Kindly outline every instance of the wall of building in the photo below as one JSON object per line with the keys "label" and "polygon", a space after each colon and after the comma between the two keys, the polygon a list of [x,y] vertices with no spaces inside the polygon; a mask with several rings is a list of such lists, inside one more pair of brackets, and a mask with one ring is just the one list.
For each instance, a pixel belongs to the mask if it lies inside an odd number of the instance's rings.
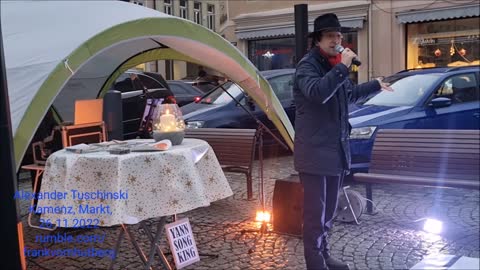
{"label": "wall of building", "polygon": [[[140,68],[144,67],[146,71],[158,72],[167,79],[173,79],[177,80],[185,77],[192,76],[197,73],[197,66],[193,64],[188,64],[183,61],[170,61],[170,64],[163,60],[161,61],[157,61],[144,64]],[[194,3],[197,2],[201,4],[201,20],[200,24],[208,28],[208,16],[209,18],[208,6],[210,5],[214,7],[214,24],[213,31],[217,31],[220,27],[219,4],[221,2],[214,0],[200,0],[196,1],[192,0],[186,0],[188,14],[187,19],[194,21]],[[170,6],[174,16],[180,17],[180,0],[174,0],[167,1],[163,0],[130,0],[130,2],[160,11],[165,13],[165,6]]]}
{"label": "wall of building", "polygon": [[[239,39],[238,31],[251,28],[265,29],[270,26],[275,27],[283,27],[288,21],[291,25],[294,20],[293,6],[297,4],[308,4],[310,24],[317,15],[327,12],[334,12],[344,19],[361,15],[366,3],[367,9],[363,27],[357,29],[358,38],[357,53],[363,64],[358,68],[358,81],[362,82],[378,76],[386,76],[412,66],[411,62],[415,57],[412,46],[407,37],[407,24],[399,23],[397,14],[410,10],[416,10],[423,11],[443,9],[475,4],[475,1],[468,0],[464,1],[431,0],[411,1],[389,0],[382,1],[378,0],[352,1],[269,1],[234,0],[224,1],[226,20],[222,20],[218,32],[238,47],[243,52],[248,56],[248,38]],[[275,37],[260,37],[264,38],[277,38]],[[475,20],[478,21],[478,14]],[[455,19],[450,22],[455,23]]]}

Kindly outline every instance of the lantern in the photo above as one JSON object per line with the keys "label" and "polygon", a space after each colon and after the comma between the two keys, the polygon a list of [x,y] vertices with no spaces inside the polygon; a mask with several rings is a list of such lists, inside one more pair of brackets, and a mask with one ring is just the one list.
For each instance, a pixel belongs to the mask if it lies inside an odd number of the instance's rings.
{"label": "lantern", "polygon": [[184,136],[184,132],[185,126],[182,114],[177,104],[160,104],[156,109],[154,113],[153,122],[153,138],[158,141],[165,139],[169,139],[172,143],[172,145],[176,145],[180,144],[183,140]]}
{"label": "lantern", "polygon": [[437,48],[434,53],[436,57],[442,56],[441,55],[442,53],[440,49]]}

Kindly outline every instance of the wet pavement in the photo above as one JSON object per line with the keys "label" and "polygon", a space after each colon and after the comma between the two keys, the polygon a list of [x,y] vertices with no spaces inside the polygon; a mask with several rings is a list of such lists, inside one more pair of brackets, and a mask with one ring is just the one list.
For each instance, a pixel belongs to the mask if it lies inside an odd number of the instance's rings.
{"label": "wet pavement", "polygon": [[[479,258],[480,254],[479,231],[480,227],[479,206],[480,196],[478,190],[435,188],[414,186],[378,184],[373,186],[373,197],[378,214],[374,215],[363,214],[360,218],[360,225],[336,221],[330,239],[332,256],[349,263],[352,269],[409,269],[427,255],[436,253],[449,254]],[[213,203],[208,207],[198,208],[186,213],[177,214],[177,218],[188,217],[192,227],[201,260],[184,269],[304,269],[303,245],[300,237],[276,233],[270,230],[263,233],[258,231],[258,225],[254,220],[256,210],[260,208],[258,166],[257,161],[254,173],[254,200],[248,201],[246,193],[246,180],[244,175],[232,173],[225,174],[235,195]],[[52,232],[44,231],[29,227],[27,221],[28,202],[22,202],[21,207],[23,218],[25,247],[29,249],[58,249],[73,248],[72,243],[41,243],[38,237],[53,234],[97,236],[103,240],[90,243],[75,244],[75,248],[113,249],[121,227],[94,229],[58,229]],[[28,269],[108,269],[111,262],[110,257],[66,256],[41,257],[27,256]],[[285,178],[294,173],[292,156],[285,156],[264,160],[264,187],[267,208],[271,209],[275,180]],[[142,269],[142,262],[129,241],[125,238],[121,244],[113,269]],[[437,236],[426,233],[421,230],[423,217],[434,216],[444,222],[444,233]],[[148,239],[138,225],[133,225],[132,230],[144,249],[148,250]],[[20,189],[29,190],[30,180],[24,176],[19,182]],[[347,183],[354,190],[360,192],[364,197],[365,191],[363,184]],[[169,252],[166,237],[162,237],[161,244],[163,252]],[[153,219],[146,222],[153,231],[159,219]],[[160,266],[157,256],[155,266]],[[169,254],[166,259],[173,260]]]}

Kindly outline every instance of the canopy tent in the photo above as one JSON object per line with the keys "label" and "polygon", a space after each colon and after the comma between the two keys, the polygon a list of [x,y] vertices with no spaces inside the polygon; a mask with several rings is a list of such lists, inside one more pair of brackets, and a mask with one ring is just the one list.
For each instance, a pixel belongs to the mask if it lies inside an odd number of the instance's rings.
{"label": "canopy tent", "polygon": [[5,54],[15,155],[17,169],[29,143],[47,110],[54,102],[60,113],[68,114],[72,110],[75,99],[93,98],[126,68],[133,66],[139,61],[162,59],[188,60],[219,71],[246,90],[275,125],[288,144],[292,148],[293,129],[280,103],[268,83],[246,57],[227,41],[217,34],[193,22],[161,13],[152,9],[119,1],[0,1],[1,17]]}

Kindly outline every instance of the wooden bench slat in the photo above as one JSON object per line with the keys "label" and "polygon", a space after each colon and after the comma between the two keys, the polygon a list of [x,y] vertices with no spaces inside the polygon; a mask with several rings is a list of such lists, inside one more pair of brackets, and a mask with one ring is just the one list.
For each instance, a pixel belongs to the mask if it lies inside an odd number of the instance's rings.
{"label": "wooden bench slat", "polygon": [[[435,158],[421,158],[416,157],[408,159],[407,165],[416,167],[421,168],[430,168],[438,170],[439,167],[448,169],[452,168],[461,169],[469,169],[476,165],[480,164],[479,160],[461,159],[449,159],[449,162],[442,162],[441,157]],[[375,158],[370,161],[374,165],[369,167],[372,169],[379,168],[390,167],[394,164],[398,164],[398,162],[394,162],[390,160],[386,159],[379,158]]]}
{"label": "wooden bench slat", "polygon": [[448,134],[454,134],[459,135],[457,134],[477,135],[477,137],[480,133],[480,130],[456,129],[382,129],[378,131],[378,134],[409,134],[413,135],[426,134],[433,134],[437,135]]}
{"label": "wooden bench slat", "polygon": [[414,164],[410,163],[394,163],[390,164],[381,165],[377,164],[373,167],[371,169],[376,172],[380,170],[402,170],[406,171],[430,172],[453,173],[468,174],[472,175],[473,174],[478,174],[479,170],[478,168],[466,167],[461,168],[457,168],[453,166],[442,166],[430,167],[418,166]]}
{"label": "wooden bench slat", "polygon": [[480,189],[480,182],[476,181],[472,181],[460,179],[434,179],[427,177],[418,177],[401,175],[385,174],[363,173],[356,173],[355,176],[355,180],[361,182],[382,184],[390,182],[393,184],[401,184],[420,185],[427,186],[448,187],[457,188]]}
{"label": "wooden bench slat", "polygon": [[400,170],[396,169],[398,170],[375,170],[375,173],[382,174],[393,174],[397,175],[414,176],[418,176],[436,178],[442,177],[445,178],[454,178],[471,180],[475,180],[479,181],[477,177],[471,174],[466,173],[444,172],[425,172],[417,170],[418,171]]}
{"label": "wooden bench slat", "polygon": [[[463,138],[459,141],[458,138],[433,138],[429,137],[431,138],[415,138],[414,142],[417,143],[449,143],[454,142],[452,143],[467,144],[471,144],[476,145],[480,144],[480,142],[474,138],[469,138],[467,139]],[[394,142],[398,143],[405,142],[409,143],[412,142],[412,138],[407,138],[404,136],[400,136],[402,137],[394,137],[396,138],[390,137],[388,138],[380,137],[374,140],[379,143],[382,142],[390,142],[388,143]]]}
{"label": "wooden bench slat", "polygon": [[[373,158],[377,157],[380,159],[385,159],[385,158],[389,159],[393,156],[398,157],[405,157],[405,156],[409,157],[413,156],[418,157],[422,157],[443,158],[444,160],[445,154],[445,153],[441,154],[434,152],[405,152],[403,153],[399,150],[395,151],[381,151],[373,152],[372,155]],[[456,159],[477,160],[480,158],[478,157],[467,153],[448,153],[448,159],[452,158]]]}
{"label": "wooden bench slat", "polygon": [[442,148],[449,149],[447,148],[456,149],[470,149],[480,145],[479,143],[473,144],[474,143],[469,143],[447,142],[443,142],[439,143],[441,146],[434,145],[430,143],[414,141],[413,143],[411,140],[408,142],[386,141],[377,142],[376,145],[377,148],[387,147],[391,147],[393,143],[396,147],[416,147],[421,149],[426,148],[431,148],[435,149]]}
{"label": "wooden bench slat", "polygon": [[[404,147],[388,146],[390,147],[384,146],[378,146],[373,148],[373,151],[395,151],[395,150],[411,152],[427,152],[438,153],[440,152],[438,148],[418,147]],[[478,149],[473,148],[469,149],[464,149],[440,148],[442,153],[461,153],[476,154],[480,154],[480,150]]]}

